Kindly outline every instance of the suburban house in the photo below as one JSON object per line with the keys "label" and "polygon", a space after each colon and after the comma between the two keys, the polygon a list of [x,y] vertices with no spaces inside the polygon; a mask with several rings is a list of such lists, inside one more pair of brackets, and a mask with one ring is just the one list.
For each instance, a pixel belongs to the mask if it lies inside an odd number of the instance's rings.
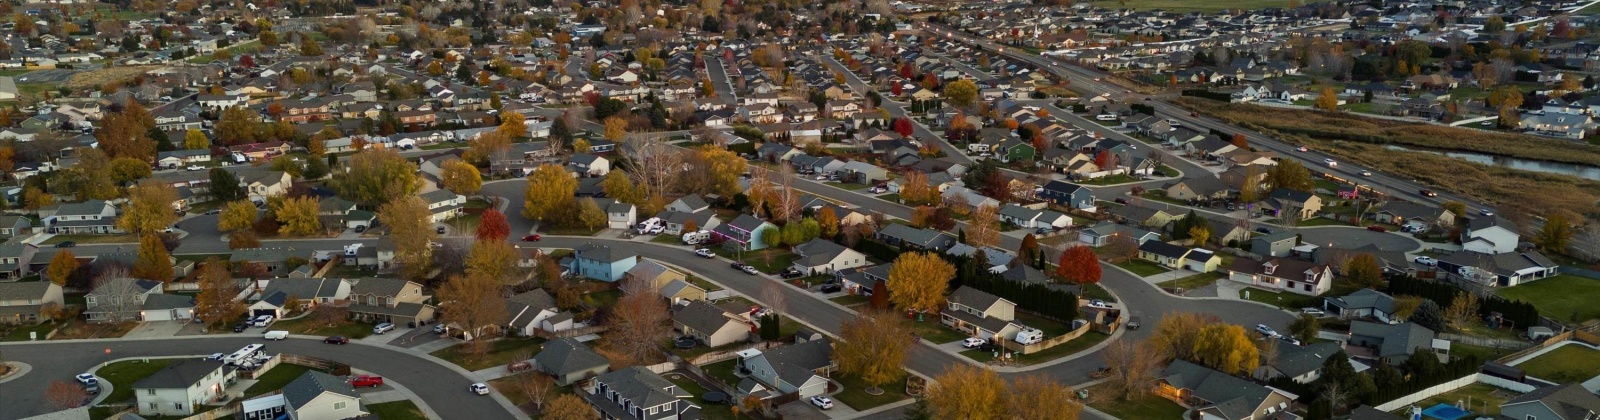
{"label": "suburban house", "polygon": [[600,412],[603,419],[670,420],[675,419],[696,419],[700,417],[700,408],[684,400],[692,395],[671,382],[650,371],[638,366],[634,366],[603,374],[593,379],[589,387],[583,388],[579,394]]}
{"label": "suburban house", "polygon": [[1228,279],[1270,291],[1287,291],[1298,294],[1316,296],[1326,292],[1331,288],[1333,279],[1332,268],[1328,265],[1290,258],[1275,257],[1256,260],[1238,257],[1228,269]]}
{"label": "suburban house", "polygon": [[267,395],[243,401],[241,411],[246,418],[261,419],[284,418],[278,416],[283,415],[292,420],[336,420],[362,417],[370,413],[365,411],[361,401],[361,394],[357,393],[352,386],[342,378],[312,370],[304,373],[282,388],[282,393]]}
{"label": "suburban house", "polygon": [[842,286],[844,292],[850,294],[868,296],[872,294],[874,286],[881,280],[887,285],[889,276],[889,272],[894,263],[888,263],[853,269],[844,270],[834,273]]}
{"label": "suburban house", "polygon": [[1266,202],[1268,207],[1278,212],[1280,217],[1297,217],[1302,221],[1316,216],[1320,211],[1323,205],[1321,197],[1309,192],[1279,188],[1272,191],[1268,196]]}
{"label": "suburban house", "polygon": [[612,248],[608,246],[587,244],[575,248],[571,258],[571,264],[569,268],[577,275],[609,282],[614,282],[622,279],[625,273],[637,264],[638,255],[630,251]]}
{"label": "suburban house", "polygon": [[[136,320],[169,320],[178,318],[171,315],[176,308],[172,307],[180,299],[189,301],[189,307],[192,311],[192,298],[188,296],[163,294],[163,283],[156,281],[128,278],[116,278],[101,283],[85,296],[86,309],[83,314],[89,320],[95,322],[116,322]],[[185,312],[184,319],[188,318],[189,313]]]}
{"label": "suburban house", "polygon": [[704,300],[708,297],[705,289],[689,282],[685,274],[652,260],[644,259],[626,273],[628,277],[638,281],[644,281],[659,292],[662,296],[674,304],[689,300]]}
{"label": "suburban house", "polygon": [[233,382],[235,369],[218,362],[187,359],[174,362],[147,377],[132,384],[138,411],[141,416],[186,416],[194,414],[197,406],[204,404],[214,404],[225,397],[223,393],[226,387]]}
{"label": "suburban house", "polygon": [[1370,361],[1379,361],[1393,365],[1399,365],[1411,356],[1415,350],[1422,349],[1432,351],[1435,332],[1412,322],[1406,322],[1397,324],[1375,323],[1357,320],[1351,322],[1349,340],[1346,345],[1346,351],[1354,359],[1364,359]]}
{"label": "suburban house", "polygon": [[291,176],[287,173],[279,171],[240,170],[235,172],[246,189],[249,199],[256,201],[264,201],[268,198],[287,194],[293,183]]}
{"label": "suburban house", "polygon": [[508,319],[505,323],[508,333],[526,337],[535,335],[537,330],[553,332],[572,328],[573,315],[558,308],[553,297],[543,289],[536,289],[506,298],[506,302]]}
{"label": "suburban house", "polygon": [[1164,230],[1172,221],[1186,217],[1175,210],[1171,212],[1165,210],[1135,205],[1125,205],[1123,206],[1109,208],[1106,212],[1113,216],[1120,222],[1157,230]]}
{"label": "suburban house", "polygon": [[389,322],[402,325],[411,322],[431,321],[434,317],[435,308],[425,303],[432,297],[424,294],[421,284],[405,280],[385,278],[364,278],[351,281],[350,298],[351,304],[346,307],[353,318],[368,322]]}
{"label": "suburban house", "polygon": [[609,198],[591,198],[588,199],[595,202],[597,207],[601,209],[607,216],[607,228],[612,229],[626,229],[634,226],[637,221],[637,208],[632,204],[622,202]]}
{"label": "suburban house", "polygon": [[538,371],[554,377],[554,383],[559,386],[566,386],[604,374],[609,368],[610,362],[585,344],[573,338],[560,338],[545,343],[541,351],[532,358],[533,365]]}
{"label": "suburban house", "polygon": [[1461,237],[1462,249],[1487,254],[1493,254],[1513,252],[1518,248],[1520,237],[1515,228],[1508,221],[1492,216],[1473,218],[1468,222],[1466,228],[1462,230]]}
{"label": "suburban house", "polygon": [[1159,241],[1160,234],[1129,226],[1123,225],[1108,221],[1103,221],[1080,231],[1078,241],[1092,247],[1104,246],[1114,237],[1132,238],[1136,246],[1151,241]]}
{"label": "suburban house", "polygon": [[1511,399],[1500,405],[1501,418],[1524,420],[1591,420],[1600,417],[1600,398],[1580,384],[1568,384],[1539,388]]}
{"label": "suburban house", "polygon": [[692,337],[709,347],[713,348],[746,340],[752,332],[752,326],[745,320],[743,315],[729,313],[705,301],[698,300],[674,307],[672,315],[674,327],[685,335]]}
{"label": "suburban house", "polygon": [[[19,240],[0,243],[0,281],[16,281],[32,273],[29,269],[33,262],[33,258],[39,251],[37,245],[24,243]],[[44,278],[49,276],[41,270],[40,275],[42,280],[52,280]]]}
{"label": "suburban house", "polygon": [[420,194],[419,196],[428,206],[431,215],[430,222],[439,223],[457,217],[461,215],[466,202],[466,197],[444,189],[440,189]]}
{"label": "suburban house", "polygon": [[1459,251],[1438,258],[1437,270],[1446,278],[1454,281],[1476,283],[1494,287],[1510,287],[1559,274],[1559,265],[1540,253],[1531,249],[1525,252],[1511,252],[1490,254],[1467,250]]}
{"label": "suburban house", "polygon": [[1054,205],[1090,212],[1097,211],[1092,191],[1083,186],[1057,180],[1046,183],[1038,197]]}
{"label": "suburban house", "polygon": [[836,366],[832,359],[832,343],[825,339],[807,341],[767,350],[748,349],[738,352],[736,368],[750,373],[736,388],[745,395],[754,395],[764,399],[795,393],[799,399],[826,394],[829,381],[827,377]]}
{"label": "suburban house", "polygon": [[1375,221],[1405,227],[1413,227],[1422,229],[1441,228],[1449,228],[1454,226],[1456,215],[1451,211],[1435,206],[1399,201],[1391,201],[1377,210],[1372,216]]}
{"label": "suburban house", "polygon": [[37,324],[45,320],[42,311],[45,305],[53,303],[57,305],[64,305],[64,297],[62,287],[51,281],[0,283],[0,324]]}
{"label": "suburban house", "polygon": [[1320,370],[1328,358],[1342,350],[1337,342],[1319,342],[1303,346],[1281,341],[1278,345],[1278,356],[1267,363],[1262,364],[1253,372],[1252,377],[1259,380],[1265,381],[1281,377],[1287,377],[1297,383],[1306,384],[1316,380],[1320,377]]}
{"label": "suburban house", "polygon": [[1393,297],[1385,293],[1369,288],[1365,288],[1342,297],[1332,297],[1324,298],[1323,310],[1330,315],[1345,319],[1362,318],[1372,318],[1385,323],[1394,323],[1399,320],[1393,316],[1395,309],[1395,301]]}
{"label": "suburban house", "polygon": [[1197,410],[1204,419],[1238,420],[1251,419],[1268,419],[1280,412],[1285,412],[1298,396],[1285,391],[1255,383],[1182,360],[1174,360],[1161,372],[1156,390],[1156,394]]}
{"label": "suburban house", "polygon": [[296,303],[308,308],[323,304],[329,304],[349,298],[351,289],[350,282],[342,279],[314,278],[274,278],[267,281],[259,295],[259,299],[247,308],[251,316],[270,315],[281,318],[285,314],[281,311],[289,303],[288,299],[297,299]]}
{"label": "suburban house", "polygon": [[955,244],[956,238],[937,230],[924,228],[916,228],[905,224],[893,223],[874,233],[878,240],[890,245],[912,250],[942,251]]}
{"label": "suburban house", "polygon": [[114,206],[103,200],[89,200],[84,202],[62,204],[53,211],[41,210],[42,224],[48,227],[50,233],[63,234],[105,234],[118,233],[122,231],[115,227],[116,210]]}
{"label": "suburban house", "polygon": [[1070,227],[1073,219],[1063,214],[1050,210],[1042,210],[1011,204],[999,208],[998,214],[1001,220],[1027,229],[1040,228],[1047,228],[1052,229]]}
{"label": "suburban house", "polygon": [[941,323],[971,336],[997,342],[1012,338],[1017,333],[1028,328],[1015,322],[1015,304],[1009,300],[969,287],[959,287],[947,297],[947,306],[940,311]]}
{"label": "suburban house", "polygon": [[1249,240],[1250,247],[1249,250],[1258,255],[1269,257],[1280,257],[1289,256],[1294,247],[1298,245],[1299,238],[1294,231],[1285,231],[1257,236]]}
{"label": "suburban house", "polygon": [[870,264],[866,255],[831,241],[820,238],[815,238],[808,242],[793,247],[793,253],[797,256],[790,267],[806,275],[830,274],[840,270],[864,266]]}
{"label": "suburban house", "polygon": [[766,221],[747,214],[741,214],[731,222],[718,225],[711,231],[716,235],[724,239],[723,247],[733,249],[741,249],[745,251],[753,251],[765,249],[767,245],[764,236],[768,234],[777,234],[778,230],[776,226]]}
{"label": "suburban house", "polygon": [[1200,248],[1192,248],[1171,244],[1157,240],[1142,242],[1138,248],[1139,258],[1146,260],[1171,269],[1185,269],[1202,273],[1216,271],[1221,262],[1221,258],[1210,251]]}
{"label": "suburban house", "polygon": [[1199,176],[1181,180],[1167,185],[1164,189],[1167,198],[1179,200],[1206,200],[1226,198],[1230,192],[1230,186],[1219,178],[1207,176]]}
{"label": "suburban house", "polygon": [[572,156],[568,163],[569,168],[578,174],[585,177],[602,177],[609,173],[611,169],[610,161],[603,157],[586,153],[579,153]]}
{"label": "suburban house", "polygon": [[715,217],[714,213],[708,209],[696,212],[687,212],[672,210],[670,208],[657,213],[654,217],[663,221],[665,225],[663,229],[663,234],[682,235],[692,225],[696,231],[715,231],[718,226],[722,224],[721,220]]}

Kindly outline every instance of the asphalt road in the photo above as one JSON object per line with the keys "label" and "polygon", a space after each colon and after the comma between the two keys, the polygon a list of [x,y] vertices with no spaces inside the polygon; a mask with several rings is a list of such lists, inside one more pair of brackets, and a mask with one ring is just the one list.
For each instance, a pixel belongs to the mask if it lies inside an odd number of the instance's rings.
{"label": "asphalt road", "polygon": [[[338,346],[307,339],[292,339],[268,342],[255,333],[198,338],[179,338],[160,340],[55,341],[38,343],[0,343],[0,352],[5,359],[31,364],[32,370],[19,378],[0,384],[0,418],[13,419],[33,416],[54,411],[44,399],[42,390],[53,380],[72,380],[73,376],[108,360],[121,358],[182,355],[206,355],[216,352],[233,352],[247,344],[264,343],[268,352],[297,354],[334,361],[377,374],[406,387],[419,395],[430,408],[452,419],[516,419],[492,398],[468,394],[469,380],[460,373],[412,354],[387,348],[356,344]],[[105,352],[108,348],[112,351],[108,357]]]}

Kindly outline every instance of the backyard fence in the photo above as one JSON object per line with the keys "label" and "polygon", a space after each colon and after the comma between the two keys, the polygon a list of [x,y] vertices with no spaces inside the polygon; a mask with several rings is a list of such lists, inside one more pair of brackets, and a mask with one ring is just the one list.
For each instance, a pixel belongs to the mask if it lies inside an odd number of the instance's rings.
{"label": "backyard fence", "polygon": [[1532,391],[1534,386],[1479,373],[1473,373],[1463,377],[1436,385],[1376,406],[1379,411],[1390,412],[1403,408],[1435,396],[1444,393],[1475,383],[1481,383],[1521,393]]}
{"label": "backyard fence", "polygon": [[1043,340],[1037,343],[1026,345],[1009,340],[1000,340],[1002,346],[1009,350],[1017,352],[1021,354],[1030,354],[1045,350],[1078,338],[1093,329],[1095,324],[1091,322],[1083,322],[1082,326],[1070,332],[1054,337]]}
{"label": "backyard fence", "polygon": [[551,339],[576,337],[589,334],[596,334],[607,330],[608,326],[589,326],[591,327],[576,328],[552,332],[547,331],[540,329],[535,329],[535,336],[540,338]]}
{"label": "backyard fence", "polygon": [[784,343],[781,341],[762,341],[749,346],[742,346],[736,349],[720,351],[715,351],[686,359],[686,362],[696,366],[710,364],[728,360],[736,358],[738,352],[749,349],[766,350],[776,347]]}
{"label": "backyard fence", "polygon": [[1594,279],[1600,279],[1600,271],[1596,271],[1563,265],[1557,268],[1561,274],[1569,274]]}

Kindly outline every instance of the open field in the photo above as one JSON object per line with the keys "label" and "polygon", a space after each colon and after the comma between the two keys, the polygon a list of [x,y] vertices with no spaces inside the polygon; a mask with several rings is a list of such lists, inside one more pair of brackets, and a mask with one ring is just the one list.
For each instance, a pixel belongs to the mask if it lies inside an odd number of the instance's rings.
{"label": "open field", "polygon": [[1568,344],[1515,366],[1524,370],[1528,376],[1563,384],[1580,383],[1600,375],[1600,365],[1593,362],[1600,359],[1600,350],[1595,350],[1579,345]]}
{"label": "open field", "polygon": [[1585,278],[1568,274],[1548,278],[1513,287],[1497,289],[1498,294],[1509,299],[1520,300],[1533,304],[1543,315],[1576,322],[1592,319],[1600,318],[1600,306],[1594,305],[1592,300],[1594,296],[1600,296],[1600,280]]}

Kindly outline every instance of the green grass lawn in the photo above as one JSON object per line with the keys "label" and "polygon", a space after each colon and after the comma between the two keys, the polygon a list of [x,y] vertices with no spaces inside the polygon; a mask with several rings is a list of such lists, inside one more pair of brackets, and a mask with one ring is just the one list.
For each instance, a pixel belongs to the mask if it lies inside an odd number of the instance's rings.
{"label": "green grass lawn", "polygon": [[860,190],[868,188],[868,185],[856,183],[827,182],[826,182],[825,184],[838,188],[853,191]]}
{"label": "green grass lawn", "polygon": [[245,398],[250,398],[280,390],[290,382],[312,369],[308,367],[286,363],[280,363],[266,372],[256,377],[257,382],[245,390]]}
{"label": "green grass lawn", "polygon": [[1600,280],[1565,274],[1513,287],[1497,289],[1498,294],[1509,299],[1520,300],[1531,303],[1544,315],[1559,319],[1577,322],[1600,318],[1600,305],[1595,305],[1591,299],[1595,296],[1600,296]]}
{"label": "green grass lawn", "polygon": [[1149,261],[1138,259],[1131,259],[1113,264],[1130,271],[1139,276],[1146,277],[1169,272],[1170,270],[1155,263]]}
{"label": "green grass lawn", "polygon": [[620,289],[604,290],[583,295],[581,299],[583,303],[593,308],[606,307],[614,306],[620,298],[622,294]]}
{"label": "green grass lawn", "polygon": [[373,415],[382,420],[427,420],[428,418],[414,403],[408,400],[401,400],[383,403],[365,405],[368,412]]}
{"label": "green grass lawn", "polygon": [[862,295],[845,295],[843,296],[836,297],[829,299],[832,301],[846,307],[862,304],[870,302],[870,297]]}
{"label": "green grass lawn", "polygon": [[1046,337],[1052,337],[1062,335],[1071,332],[1071,326],[1055,320],[1049,319],[1025,312],[1021,311],[1015,311],[1015,320],[1026,326],[1034,328],[1044,332]]}
{"label": "green grass lawn", "polygon": [[837,401],[859,411],[867,410],[906,399],[904,379],[893,381],[880,387],[884,393],[880,395],[870,395],[865,392],[867,385],[856,376],[844,373],[836,373],[831,377],[842,385],[843,389],[837,394],[832,397]]}
{"label": "green grass lawn", "polygon": [[1089,185],[1105,185],[1118,184],[1137,181],[1137,180],[1130,176],[1123,174],[1116,174],[1082,181],[1079,183]]}
{"label": "green grass lawn", "polygon": [[1296,223],[1296,226],[1305,227],[1330,226],[1349,226],[1349,224],[1340,221],[1322,217],[1314,217],[1316,218],[1307,219]]}
{"label": "green grass lawn", "polygon": [[[1241,298],[1284,308],[1297,308],[1309,306],[1321,306],[1312,304],[1318,302],[1322,299],[1318,297],[1300,295],[1292,293],[1277,293],[1254,288],[1246,288],[1240,291]],[[1342,296],[1331,292],[1326,295],[1333,296]]]}
{"label": "green grass lawn", "polygon": [[683,243],[681,237],[676,237],[672,235],[667,235],[663,234],[654,236],[650,241],[652,242],[673,245],[679,245]]}
{"label": "green grass lawn", "polygon": [[701,408],[701,418],[711,420],[725,420],[735,418],[729,405],[725,403],[713,403],[707,402],[701,398],[710,391],[699,383],[679,373],[670,372],[662,375],[662,376],[693,396],[687,399]]}
{"label": "green grass lawn", "polygon": [[40,243],[40,245],[53,245],[68,241],[72,241],[78,244],[98,244],[121,243],[137,243],[139,240],[137,235],[133,234],[121,234],[117,235],[56,235]]}
{"label": "green grass lawn", "polygon": [[30,332],[37,333],[38,340],[43,340],[48,333],[53,330],[57,325],[53,322],[48,322],[36,325],[9,325],[0,327],[0,341],[28,341],[30,336]]}
{"label": "green grass lawn", "polygon": [[756,267],[758,271],[769,274],[775,274],[781,272],[789,267],[796,257],[790,250],[779,247],[774,247],[753,251],[738,252],[734,251],[729,251],[722,247],[711,247],[717,254],[726,258],[738,260]]}
{"label": "green grass lawn", "polygon": [[735,374],[735,366],[737,359],[728,360],[707,365],[701,366],[702,370],[712,378],[722,382],[730,386],[737,386],[742,379]]}
{"label": "green grass lawn", "polygon": [[539,231],[544,234],[551,235],[582,236],[592,236],[604,229],[604,226],[592,229],[581,227],[550,226],[550,227],[540,226]]}
{"label": "green grass lawn", "polygon": [[[1470,405],[1467,409],[1475,414],[1486,415],[1493,417],[1500,415],[1500,405],[1516,394],[1483,383],[1473,383],[1426,399],[1413,405],[1420,407],[1429,407],[1442,403],[1454,405],[1460,402],[1464,403],[1470,400]],[[1409,407],[1396,410],[1394,414],[1405,415]]]}
{"label": "green grass lawn", "polygon": [[900,197],[898,193],[891,193],[877,196],[877,198],[893,203],[900,203]]}
{"label": "green grass lawn", "polygon": [[937,344],[947,343],[962,340],[969,337],[968,335],[950,328],[940,323],[938,314],[924,314],[924,321],[908,320],[909,324],[921,338]]}
{"label": "green grass lawn", "polygon": [[317,319],[317,315],[311,315],[302,318],[274,323],[270,329],[277,330],[284,330],[296,334],[328,336],[339,335],[353,340],[363,338],[372,334],[373,324],[360,323],[349,320],[342,320],[336,324],[330,325]]}
{"label": "green grass lawn", "polygon": [[[1091,331],[1076,339],[1067,342],[1038,352],[1013,356],[1016,363],[1023,365],[1031,365],[1050,361],[1075,354],[1098,344],[1109,338],[1109,335],[1097,332]],[[988,362],[994,359],[994,353],[978,350],[968,350],[960,353],[979,362]],[[1034,324],[1024,324],[1030,326]]]}
{"label": "green grass lawn", "polygon": [[1201,273],[1177,279],[1175,283],[1171,281],[1164,281],[1159,284],[1163,287],[1171,287],[1175,284],[1177,289],[1184,290],[1190,290],[1212,284],[1226,276],[1218,272],[1209,272],[1207,273]]}
{"label": "green grass lawn", "polygon": [[1089,388],[1090,398],[1089,406],[1106,413],[1114,417],[1124,419],[1180,419],[1185,411],[1183,407],[1172,401],[1155,395],[1147,395],[1127,400],[1122,400],[1114,397],[1108,387],[1104,385],[1098,385]]}
{"label": "green grass lawn", "polygon": [[1574,345],[1566,345],[1515,366],[1524,370],[1528,376],[1563,384],[1578,383],[1586,381],[1600,374],[1600,363],[1594,363],[1600,359],[1600,351]]}
{"label": "green grass lawn", "polygon": [[491,342],[485,354],[478,356],[471,354],[471,343],[462,344],[435,351],[430,354],[460,366],[470,371],[474,371],[507,364],[529,357],[538,352],[539,346],[545,340],[538,338],[506,338]]}
{"label": "green grass lawn", "polygon": [[112,393],[103,401],[107,403],[117,403],[133,399],[133,391],[132,384],[159,371],[178,359],[151,359],[147,361],[134,360],[112,363],[94,372],[96,376],[111,383]]}
{"label": "green grass lawn", "polygon": [[1154,190],[1152,191],[1148,191],[1141,195],[1140,197],[1161,202],[1184,206],[1189,205],[1186,201],[1167,197],[1165,192],[1160,190]]}
{"label": "green grass lawn", "polygon": [[1473,345],[1457,342],[1452,342],[1450,352],[1452,358],[1469,357],[1476,357],[1480,360],[1489,361],[1496,360],[1516,350]]}
{"label": "green grass lawn", "polygon": [[696,276],[688,276],[688,282],[701,288],[708,292],[723,290],[723,287],[707,280]]}

